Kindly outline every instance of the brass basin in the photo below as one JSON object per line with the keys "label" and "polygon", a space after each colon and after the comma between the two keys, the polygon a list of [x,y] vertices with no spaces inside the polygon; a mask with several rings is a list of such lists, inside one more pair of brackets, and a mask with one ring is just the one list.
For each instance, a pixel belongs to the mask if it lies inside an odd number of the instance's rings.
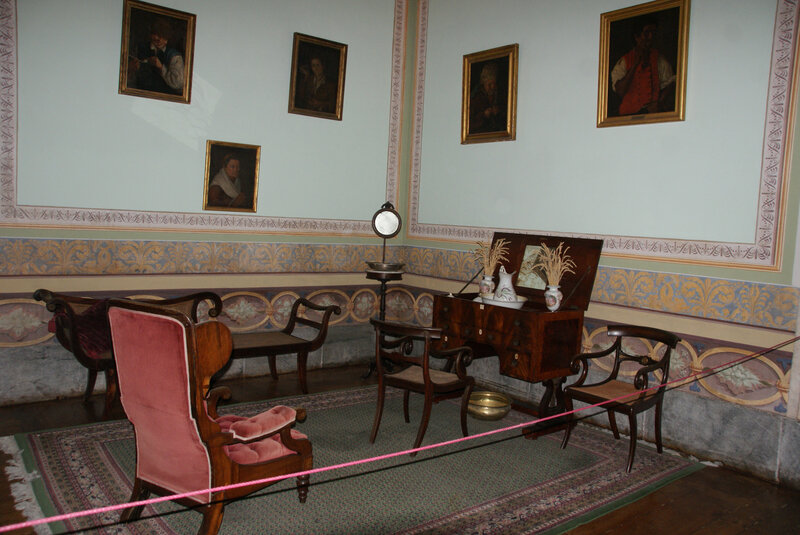
{"label": "brass basin", "polygon": [[507,415],[511,407],[511,399],[507,396],[498,392],[484,391],[479,391],[471,393],[468,407],[468,413],[476,419],[489,420],[498,420]]}
{"label": "brass basin", "polygon": [[403,263],[371,262],[367,262],[370,269],[374,271],[393,272],[402,270],[405,264]]}

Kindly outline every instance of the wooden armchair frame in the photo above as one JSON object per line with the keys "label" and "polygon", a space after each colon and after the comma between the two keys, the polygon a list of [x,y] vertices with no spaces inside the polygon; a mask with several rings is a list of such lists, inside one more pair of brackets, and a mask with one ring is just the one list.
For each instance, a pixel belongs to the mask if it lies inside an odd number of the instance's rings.
{"label": "wooden armchair frame", "polygon": [[[572,359],[571,366],[572,373],[581,373],[575,382],[564,389],[565,406],[568,412],[573,411],[573,399],[590,404],[599,404],[607,412],[611,429],[616,439],[620,438],[615,416],[617,412],[628,415],[630,436],[630,441],[626,472],[631,472],[637,441],[637,424],[636,415],[655,406],[655,440],[658,453],[662,453],[661,421],[664,395],[668,379],[671,354],[681,339],[675,334],[655,328],[629,325],[614,325],[607,328],[608,337],[615,337],[613,344],[605,350],[577,355]],[[585,385],[591,361],[610,355],[614,356],[612,368],[607,377],[595,383]],[[636,338],[655,342],[650,354],[631,354],[624,345],[625,338]],[[639,366],[632,383],[618,379],[621,367],[625,361]],[[561,447],[565,448],[575,424],[574,414],[570,414]],[[660,381],[651,388],[649,376],[660,371]],[[664,354],[658,359],[653,357],[660,344],[666,347]]]}
{"label": "wooden armchair frame", "polygon": [[[466,374],[466,369],[472,359],[472,349],[464,346],[438,351],[433,350],[433,343],[441,338],[442,329],[393,323],[372,319],[371,324],[375,327],[376,339],[376,367],[378,374],[378,395],[375,418],[370,438],[371,444],[375,441],[382,416],[386,386],[392,386],[404,390],[403,406],[405,423],[409,423],[409,399],[411,391],[424,394],[424,407],[413,449],[418,448],[422,442],[429,421],[432,405],[439,401],[461,395],[460,423],[463,436],[468,436],[467,413],[470,395],[475,383],[474,378]],[[437,370],[430,367],[430,358],[447,359],[445,370]],[[391,363],[392,371],[387,370],[386,361]],[[415,343],[422,344],[421,353]]]}

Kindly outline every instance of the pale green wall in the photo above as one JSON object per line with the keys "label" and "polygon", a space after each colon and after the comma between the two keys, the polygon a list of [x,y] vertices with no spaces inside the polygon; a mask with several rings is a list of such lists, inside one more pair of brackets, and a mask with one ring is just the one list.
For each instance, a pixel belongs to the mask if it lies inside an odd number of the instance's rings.
{"label": "pale green wall", "polygon": [[[627,0],[536,2],[500,2],[431,0],[428,22],[420,208],[420,222],[456,225],[715,241],[752,242],[755,225],[775,7],[775,1],[692,0],[691,7],[685,121],[610,128],[596,128],[599,24],[601,13],[631,5]],[[461,145],[460,140],[462,61],[463,55],[513,43],[519,43],[517,141]]]}
{"label": "pale green wall", "polygon": [[[386,164],[394,10],[393,0],[376,0],[220,2],[211,0],[173,0],[167,6],[198,15],[191,105],[179,104],[118,94],[122,0],[23,0],[18,2],[18,204],[47,206],[201,213],[207,139],[262,146],[257,213],[276,217],[363,219],[385,200]],[[342,122],[287,113],[293,31],[348,44]]]}

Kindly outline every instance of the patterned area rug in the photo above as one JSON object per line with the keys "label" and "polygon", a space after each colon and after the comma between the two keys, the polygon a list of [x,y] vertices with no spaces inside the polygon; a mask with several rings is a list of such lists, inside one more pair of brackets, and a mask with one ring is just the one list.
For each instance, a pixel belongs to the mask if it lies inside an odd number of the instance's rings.
{"label": "patterned area rug", "polygon": [[[624,473],[628,442],[585,426],[577,427],[566,450],[559,449],[562,432],[530,441],[515,430],[422,452],[413,458],[404,456],[313,475],[307,503],[299,503],[293,479],[284,481],[226,506],[221,534],[287,533],[368,534],[391,533],[559,533],[632,501],[703,466],[667,453],[659,455],[647,444],[639,444],[632,474]],[[13,454],[25,483],[17,483],[12,490],[21,505],[28,498],[27,515],[39,517],[123,503],[130,497],[135,458],[131,426],[126,420],[1,438],[0,447]],[[308,419],[297,427],[312,439],[316,468],[411,448],[419,420],[403,423],[400,392],[390,391],[376,443],[369,444],[376,394],[373,387],[281,399],[280,403],[308,409]],[[43,532],[63,532],[175,534],[196,533],[201,521],[200,513],[168,503],[146,508],[142,521],[123,526],[115,523],[119,512],[48,525]],[[446,402],[435,405],[423,446],[461,437],[457,402]],[[470,432],[474,434],[531,420],[530,416],[512,411],[503,421],[489,422],[469,418]],[[236,414],[254,414],[277,401],[234,405]],[[412,404],[412,415],[419,415],[420,404]]]}

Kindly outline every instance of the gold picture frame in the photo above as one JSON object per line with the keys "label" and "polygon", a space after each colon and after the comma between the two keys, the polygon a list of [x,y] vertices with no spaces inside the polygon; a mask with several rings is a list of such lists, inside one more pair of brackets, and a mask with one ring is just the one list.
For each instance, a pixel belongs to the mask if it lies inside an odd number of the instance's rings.
{"label": "gold picture frame", "polygon": [[122,39],[119,80],[119,93],[128,95],[189,104],[191,100],[191,86],[196,15],[134,0],[125,0],[123,7]]}
{"label": "gold picture frame", "polygon": [[463,62],[461,144],[473,143],[516,140],[516,128],[518,53],[519,45],[514,44],[465,55]]}
{"label": "gold picture frame", "polygon": [[347,45],[294,32],[292,60],[291,67],[288,111],[291,113],[341,121],[342,115],[347,49]]}
{"label": "gold picture frame", "polygon": [[250,145],[220,141],[208,140],[206,148],[205,178],[204,183],[203,210],[246,212],[256,212],[261,147],[256,145]]}
{"label": "gold picture frame", "polygon": [[[676,121],[682,121],[685,117],[686,73],[690,0],[657,0],[651,2],[601,14],[597,126],[602,127]],[[633,71],[627,66],[631,64],[635,65]]]}

